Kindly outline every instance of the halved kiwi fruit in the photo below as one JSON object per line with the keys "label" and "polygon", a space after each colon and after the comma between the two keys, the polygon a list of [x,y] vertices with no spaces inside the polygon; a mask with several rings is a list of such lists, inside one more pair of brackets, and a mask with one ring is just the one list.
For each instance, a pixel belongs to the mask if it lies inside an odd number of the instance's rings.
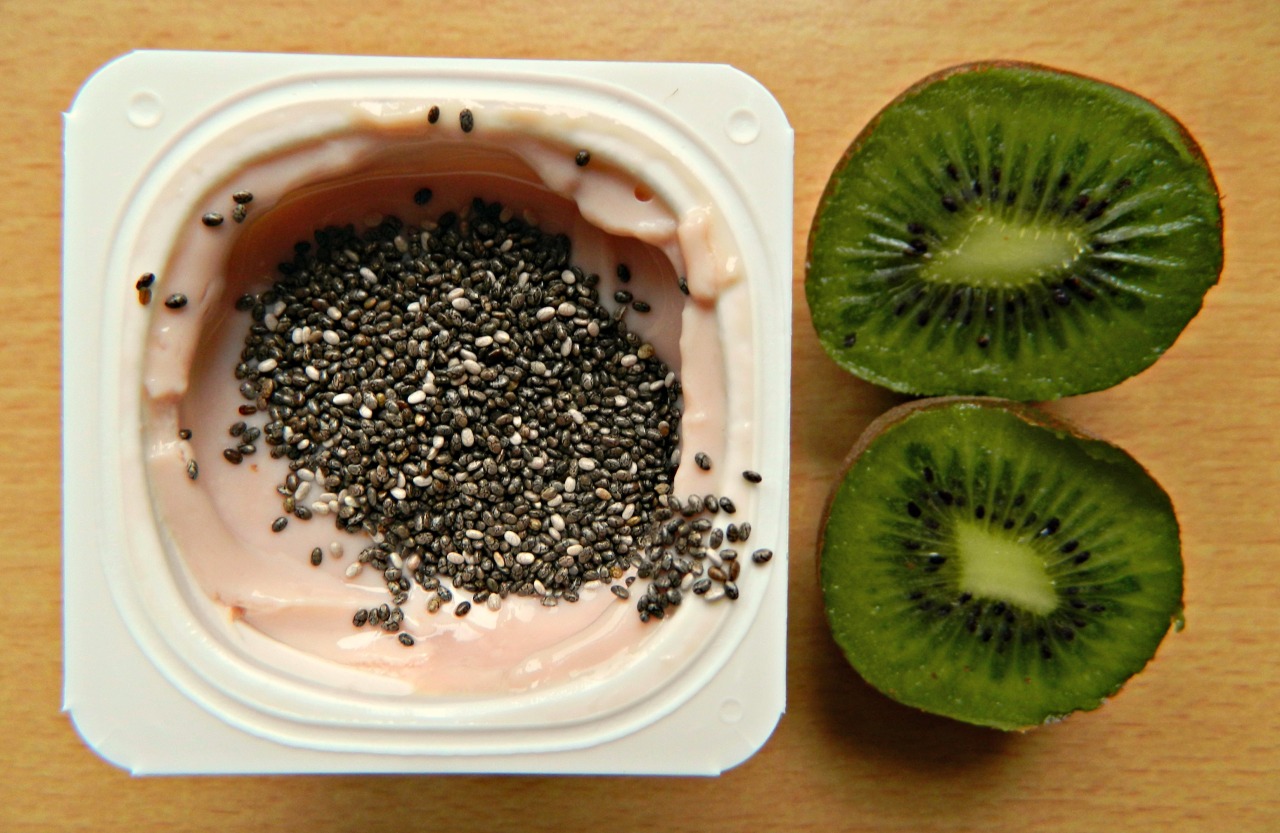
{"label": "halved kiwi fruit", "polygon": [[1183,573],[1178,526],[1169,497],[1135,460],[1116,446],[1085,436],[1026,405],[991,399],[948,398],[919,401],[895,408],[874,422],[859,442],[828,507],[821,547],[820,572],[827,614],[834,637],[854,668],[874,687],[905,704],[967,722],[1009,730],[1030,727],[1100,705],[1151,659],[1171,624],[1181,625]]}
{"label": "halved kiwi fruit", "polygon": [[805,289],[815,327],[825,349],[841,366],[870,381],[912,395],[981,394],[1027,401],[1051,399],[1110,387],[1149,366],[1170,346],[1201,307],[1204,295],[1220,276],[1223,259],[1220,197],[1206,160],[1196,142],[1170,114],[1135,94],[1092,79],[1039,66],[1014,63],[982,63],[956,67],[926,78],[885,107],[854,141],[830,177],[811,228]]}

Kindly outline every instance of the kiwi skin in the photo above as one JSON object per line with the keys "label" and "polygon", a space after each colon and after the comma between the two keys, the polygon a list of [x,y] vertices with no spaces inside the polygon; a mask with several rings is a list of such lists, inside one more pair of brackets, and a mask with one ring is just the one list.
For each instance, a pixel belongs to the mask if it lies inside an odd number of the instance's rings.
{"label": "kiwi skin", "polygon": [[[885,432],[904,420],[922,411],[949,408],[958,405],[971,405],[1002,409],[1032,425],[1079,440],[1105,445],[1110,451],[1129,456],[1106,440],[1026,404],[990,397],[955,396],[916,400],[893,408],[872,422],[858,439],[844,461],[825,503],[820,529],[816,562],[819,584],[826,596],[826,584],[822,566],[823,555],[827,550],[827,530],[835,500],[849,471],[871,444]],[[907,706],[967,723],[1007,731],[1024,732],[1042,725],[1059,722],[1075,711],[1089,711],[1099,707],[1115,694],[1150,661],[1150,657],[1093,702],[1080,704],[1073,709],[1045,714],[1039,722],[1011,721],[1002,718],[955,712],[933,700],[923,702],[863,675],[871,685],[887,696]],[[1184,624],[1182,595],[1179,591],[1177,602],[1170,616],[1170,624],[1175,631],[1182,631]],[[1177,536],[1181,537],[1173,507],[1156,483],[1151,481],[1164,498]],[[833,641],[857,671],[857,665],[832,628]],[[1181,589],[1182,575],[1180,566],[1176,578]],[[828,600],[828,621],[831,622],[831,608]],[[1167,630],[1157,642],[1162,642]]]}
{"label": "kiwi skin", "polygon": [[[854,139],[834,166],[818,202],[807,238],[805,267],[808,272],[814,262],[815,246],[821,230],[824,210],[833,199],[840,186],[840,174],[876,131],[885,113],[925,88],[950,76],[999,69],[1026,70],[1071,77],[1118,90],[1141,101],[1167,118],[1174,127],[1188,156],[1200,165],[1217,198],[1217,211],[1211,222],[1216,231],[1218,257],[1212,277],[1180,326],[1163,345],[1153,345],[1139,356],[1136,352],[1123,372],[1109,370],[1110,376],[1069,382],[1058,379],[969,379],[966,373],[956,373],[949,381],[910,381],[863,364],[841,354],[840,348],[825,337],[819,339],[824,349],[840,366],[872,383],[909,395],[991,395],[1026,401],[1047,401],[1065,396],[1105,389],[1143,371],[1160,357],[1203,306],[1203,294],[1220,280],[1223,266],[1223,219],[1220,189],[1203,150],[1186,127],[1177,118],[1154,102],[1130,90],[1094,77],[1037,63],[1012,60],[986,60],[952,66],[924,77],[899,94],[879,111]],[[1088,363],[1088,357],[1076,356],[1076,363]],[[857,335],[846,335],[846,349]]]}

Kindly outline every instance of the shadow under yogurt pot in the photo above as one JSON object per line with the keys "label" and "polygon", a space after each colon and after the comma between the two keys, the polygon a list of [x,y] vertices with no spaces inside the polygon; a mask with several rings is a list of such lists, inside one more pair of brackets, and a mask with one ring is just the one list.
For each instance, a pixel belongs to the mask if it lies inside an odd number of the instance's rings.
{"label": "shadow under yogurt pot", "polygon": [[[148,233],[124,242],[130,276],[154,273],[149,305],[131,284],[126,335],[143,341],[136,409],[155,531],[123,556],[135,597],[122,608],[153,626],[185,694],[237,729],[293,748],[394,756],[408,769],[490,768],[496,755],[508,771],[576,771],[620,743],[662,751],[643,771],[690,771],[679,744],[708,726],[751,735],[751,748],[696,754],[695,771],[717,771],[746,757],[766,739],[782,710],[785,578],[787,431],[790,269],[790,129],[759,86],[728,68],[423,61],[418,72],[334,71],[305,83],[290,75],[208,111],[149,169],[136,211]],[[741,161],[743,106],[711,118],[697,100],[735,83],[777,148],[787,188],[766,194]],[[692,72],[683,109],[655,105],[655,91]]]}

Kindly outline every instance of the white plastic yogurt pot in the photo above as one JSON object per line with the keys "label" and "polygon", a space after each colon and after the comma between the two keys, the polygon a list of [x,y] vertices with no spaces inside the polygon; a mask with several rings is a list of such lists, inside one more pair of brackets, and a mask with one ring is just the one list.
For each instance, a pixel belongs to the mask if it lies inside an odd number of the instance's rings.
{"label": "white plastic yogurt pot", "polygon": [[[67,115],[63,298],[65,708],[92,749],[134,773],[469,772],[716,774],[745,760],[766,742],[785,707],[793,134],[778,104],[758,82],[727,66],[139,52],[107,64],[85,84]],[[632,569],[586,583],[566,599],[542,587],[459,608],[473,594],[458,588],[443,606],[418,584],[407,590],[397,628],[357,627],[351,614],[388,602],[387,578],[358,556],[382,538],[338,530],[331,515],[346,505],[307,469],[281,512],[289,459],[259,450],[232,463],[222,453],[238,443],[226,430],[237,419],[261,429],[266,413],[237,416],[246,399],[236,375],[251,317],[242,299],[269,289],[299,244],[327,226],[365,232],[395,217],[397,250],[428,242],[444,212],[464,220],[477,198],[571,243],[571,265],[561,280],[594,282],[600,305],[671,371],[652,390],[680,381],[680,444],[671,494],[730,496],[735,513],[710,517],[715,527],[749,521],[733,592],[684,593],[661,620],[641,621],[636,602],[651,580]],[[518,423],[485,428],[495,455],[518,454],[539,429]],[[511,562],[523,543],[513,531],[466,555]],[[587,459],[533,501],[561,499],[596,462]],[[291,330],[292,343],[340,344],[349,334],[335,330]],[[635,510],[594,474],[597,499],[631,519]],[[469,353],[459,378],[478,384],[482,356]],[[566,337],[560,373],[586,348]],[[253,314],[268,331],[280,324],[267,304]],[[728,568],[714,552],[698,568]],[[776,554],[764,564],[749,557],[763,547]]]}

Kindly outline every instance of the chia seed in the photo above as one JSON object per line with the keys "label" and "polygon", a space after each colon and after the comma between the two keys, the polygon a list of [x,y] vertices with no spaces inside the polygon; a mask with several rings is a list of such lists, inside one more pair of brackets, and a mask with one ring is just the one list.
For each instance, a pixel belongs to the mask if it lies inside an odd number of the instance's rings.
{"label": "chia seed", "polygon": [[181,293],[174,293],[164,300],[164,305],[171,310],[178,310],[186,306],[188,302],[187,296]]}
{"label": "chia seed", "polygon": [[208,227],[215,227],[219,226],[224,222],[224,218],[222,214],[215,212],[210,212],[203,215],[201,219],[203,224]]}
{"label": "chia seed", "polygon": [[[584,584],[601,582],[622,599],[637,576],[652,580],[636,604],[642,621],[662,620],[689,590],[702,597],[710,586],[701,559],[715,557],[722,535],[703,514],[724,510],[728,498],[690,496],[682,501],[671,492],[680,448],[680,388],[669,368],[600,301],[600,279],[572,265],[570,240],[543,232],[500,204],[478,201],[419,229],[390,216],[362,234],[350,226],[323,228],[298,245],[272,288],[236,299],[235,307],[250,319],[235,376],[245,401],[240,415],[264,414],[265,424],[235,426],[243,447],[260,438],[290,469],[280,486],[286,511],[302,520],[325,515],[341,531],[369,536],[373,542],[345,572],[351,578],[367,563],[385,581],[390,603],[365,614],[367,622],[396,631],[414,583],[427,592],[426,609],[434,614],[459,591],[472,595],[453,609],[461,617],[476,603],[495,608],[509,594],[538,597],[545,606],[577,601]],[[223,457],[239,464],[245,452],[232,448]],[[628,283],[631,270],[619,263],[618,281]],[[420,206],[431,199],[425,187],[413,197]],[[278,533],[290,519],[286,513],[271,525]]]}
{"label": "chia seed", "polygon": [[461,128],[464,133],[470,133],[474,128],[474,117],[472,113],[469,109],[463,109],[460,113],[459,119]]}

